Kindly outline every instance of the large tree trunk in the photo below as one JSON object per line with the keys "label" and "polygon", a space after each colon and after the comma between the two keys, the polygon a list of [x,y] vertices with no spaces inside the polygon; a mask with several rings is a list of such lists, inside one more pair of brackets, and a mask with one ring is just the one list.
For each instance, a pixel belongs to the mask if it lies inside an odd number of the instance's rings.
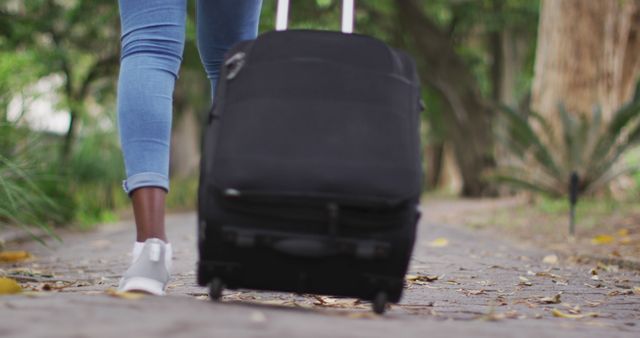
{"label": "large tree trunk", "polygon": [[493,67],[499,68],[499,70],[494,70],[495,81],[494,90],[494,100],[515,109],[523,98],[518,96],[516,91],[517,81],[524,71],[527,55],[530,50],[531,41],[535,36],[526,35],[514,30],[507,29],[503,31],[494,33],[500,41],[496,44],[494,53],[500,53],[500,57],[495,57]]}
{"label": "large tree trunk", "polygon": [[570,113],[588,115],[596,105],[601,107],[605,121],[611,118],[613,112],[628,100],[631,96],[640,71],[640,0],[542,0],[535,65],[535,73],[532,91],[532,109],[558,123],[558,104],[562,103]]}
{"label": "large tree trunk", "polygon": [[495,186],[483,178],[483,174],[494,165],[492,127],[493,112],[481,96],[475,79],[464,62],[456,53],[450,37],[424,14],[418,2],[411,0],[397,0],[397,5],[400,24],[405,26],[405,30],[410,36],[412,44],[417,53],[418,62],[421,67],[421,78],[439,92],[445,100],[445,121],[448,140],[452,142],[455,155],[463,181],[462,192],[463,196],[479,196],[496,194]]}

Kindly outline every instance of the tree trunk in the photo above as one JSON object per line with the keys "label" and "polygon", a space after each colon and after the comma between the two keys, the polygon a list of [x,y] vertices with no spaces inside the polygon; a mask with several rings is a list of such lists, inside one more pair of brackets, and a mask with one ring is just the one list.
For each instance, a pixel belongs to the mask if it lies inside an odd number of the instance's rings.
{"label": "tree trunk", "polygon": [[418,62],[421,67],[421,76],[424,81],[438,91],[444,99],[446,108],[444,116],[449,139],[452,143],[463,181],[462,196],[472,196],[494,195],[496,191],[495,186],[483,178],[483,174],[494,165],[492,127],[493,112],[482,98],[475,79],[464,62],[456,53],[450,37],[436,26],[424,13],[416,1],[410,0],[396,0],[400,24],[405,26],[405,31],[409,33],[414,48],[419,56]]}
{"label": "tree trunk", "polygon": [[549,118],[555,124],[559,123],[558,104],[562,103],[569,112],[579,115],[589,115],[596,105],[601,107],[604,120],[609,120],[613,112],[630,99],[640,71],[640,0],[542,0],[539,25],[534,78],[532,92],[532,109]]}
{"label": "tree trunk", "polygon": [[69,123],[68,129],[65,135],[62,150],[62,155],[61,153],[62,158],[65,162],[70,159],[73,144],[75,140],[76,131],[77,127],[77,112],[72,108],[69,113],[70,118]]}
{"label": "tree trunk", "polygon": [[441,181],[442,176],[442,172],[444,161],[444,142],[435,142],[425,147],[424,156],[426,164],[425,172],[426,190],[435,190],[439,185]]}

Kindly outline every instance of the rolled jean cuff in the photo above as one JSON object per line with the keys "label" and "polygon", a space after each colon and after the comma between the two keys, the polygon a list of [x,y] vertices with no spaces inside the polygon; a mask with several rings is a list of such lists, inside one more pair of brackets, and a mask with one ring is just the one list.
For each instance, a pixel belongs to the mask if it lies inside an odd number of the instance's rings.
{"label": "rolled jean cuff", "polygon": [[124,180],[122,185],[124,190],[128,195],[136,189],[144,187],[158,187],[163,189],[167,192],[169,192],[169,179],[165,176],[157,173],[149,172],[146,172],[133,175]]}

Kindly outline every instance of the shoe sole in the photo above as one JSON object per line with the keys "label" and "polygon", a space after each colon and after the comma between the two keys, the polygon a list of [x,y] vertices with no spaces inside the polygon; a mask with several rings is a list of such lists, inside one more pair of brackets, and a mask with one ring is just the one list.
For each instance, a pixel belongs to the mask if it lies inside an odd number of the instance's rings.
{"label": "shoe sole", "polygon": [[142,277],[132,277],[127,279],[119,289],[119,291],[138,291],[160,296],[165,295],[163,283],[153,279]]}

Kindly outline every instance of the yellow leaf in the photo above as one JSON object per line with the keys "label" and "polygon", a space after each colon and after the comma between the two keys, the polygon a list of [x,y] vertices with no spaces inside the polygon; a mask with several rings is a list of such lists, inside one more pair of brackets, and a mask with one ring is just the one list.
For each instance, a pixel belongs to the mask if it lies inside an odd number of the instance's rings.
{"label": "yellow leaf", "polygon": [[550,264],[554,265],[558,263],[558,259],[557,255],[553,254],[552,255],[548,255],[543,258],[542,262],[545,264]]}
{"label": "yellow leaf", "polygon": [[580,319],[588,317],[596,317],[600,316],[598,314],[593,312],[581,314],[571,314],[563,312],[557,309],[552,309],[552,313],[554,317],[566,318],[571,319]]}
{"label": "yellow leaf", "polygon": [[427,275],[406,275],[406,280],[410,282],[417,282],[415,281],[422,282],[431,282],[435,281],[439,279],[439,276],[435,275],[431,276]]}
{"label": "yellow leaf", "polygon": [[617,236],[621,237],[625,237],[629,235],[629,230],[625,228],[618,230],[616,233]]}
{"label": "yellow leaf", "polygon": [[640,296],[640,286],[637,286],[633,288],[633,291],[635,294]]}
{"label": "yellow leaf", "polygon": [[31,254],[25,251],[3,251],[5,252],[0,252],[0,262],[15,262],[24,260],[32,258]]}
{"label": "yellow leaf", "polygon": [[118,291],[114,289],[110,288],[105,291],[106,294],[110,296],[129,300],[136,300],[141,298],[145,296],[144,295],[143,293],[130,292],[126,291]]}
{"label": "yellow leaf", "polygon": [[448,239],[443,237],[440,237],[428,243],[428,246],[433,247],[444,247],[448,245],[449,243]]}
{"label": "yellow leaf", "polygon": [[20,293],[22,290],[21,286],[13,279],[0,277],[0,295],[4,295]]}
{"label": "yellow leaf", "polygon": [[591,243],[595,245],[603,245],[612,243],[614,241],[614,237],[609,235],[597,235],[591,239]]}

